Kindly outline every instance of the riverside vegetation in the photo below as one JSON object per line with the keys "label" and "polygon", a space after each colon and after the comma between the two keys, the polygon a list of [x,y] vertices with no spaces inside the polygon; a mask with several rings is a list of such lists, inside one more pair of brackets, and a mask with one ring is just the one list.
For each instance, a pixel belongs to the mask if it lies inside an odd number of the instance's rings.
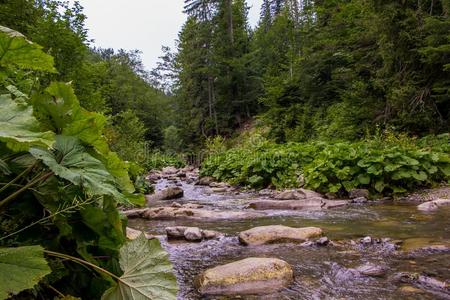
{"label": "riverside vegetation", "polygon": [[0,233],[0,279],[0,298],[5,299],[15,293],[19,299],[27,299],[31,297],[71,299],[75,296],[90,299],[133,299],[136,292],[148,299],[174,299],[177,291],[175,279],[171,272],[171,265],[157,240],[148,241],[143,235],[131,242],[126,242],[125,227],[127,222],[119,213],[117,205],[143,205],[144,197],[135,193],[135,187],[129,177],[129,165],[110,149],[103,135],[106,118],[102,114],[90,112],[81,107],[69,83],[53,82],[45,89],[39,89],[28,95],[18,89],[37,72],[56,72],[52,57],[44,53],[40,46],[29,41],[19,33],[5,27],[0,27],[0,61],[2,81],[8,84],[0,99],[0,162],[1,170]]}

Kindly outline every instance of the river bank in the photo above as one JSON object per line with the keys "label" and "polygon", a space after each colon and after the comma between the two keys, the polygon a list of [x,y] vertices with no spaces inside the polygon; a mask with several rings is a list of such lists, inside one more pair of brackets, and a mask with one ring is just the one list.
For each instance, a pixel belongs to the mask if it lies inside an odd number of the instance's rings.
{"label": "river bank", "polygon": [[[361,198],[332,200],[310,191],[302,190],[277,192],[269,190],[249,191],[214,182],[211,178],[199,179],[196,170],[191,168],[182,170],[168,169],[164,172],[151,174],[148,179],[155,184],[156,194],[148,197],[150,214],[129,220],[129,226],[158,237],[170,255],[180,288],[178,299],[191,299],[218,298],[199,288],[198,281],[208,269],[253,257],[279,259],[289,264],[293,271],[293,281],[274,292],[242,296],[246,299],[424,299],[450,299],[448,282],[450,275],[450,207],[441,207],[433,211],[420,211],[417,207],[420,203],[450,196],[448,186],[409,195],[395,200],[365,201]],[[293,228],[315,227],[321,229],[322,235],[295,241],[287,239],[274,239],[267,243],[256,245],[243,245],[240,234],[254,227],[281,225]],[[167,229],[178,226],[197,227],[200,233],[206,230],[221,233],[209,239],[197,237],[197,242],[188,242],[184,237],[185,232],[177,239],[167,237]],[[251,208],[254,203],[275,203],[285,202],[290,205]],[[167,194],[160,194],[169,188],[179,188],[183,193]],[[235,299],[232,291],[227,299]]]}

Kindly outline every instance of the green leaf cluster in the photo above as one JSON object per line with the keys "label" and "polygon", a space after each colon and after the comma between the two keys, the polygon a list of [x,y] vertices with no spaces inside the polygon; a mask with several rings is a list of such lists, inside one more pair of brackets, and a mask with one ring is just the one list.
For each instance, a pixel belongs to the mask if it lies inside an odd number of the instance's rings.
{"label": "green leaf cluster", "polygon": [[[0,299],[5,299],[20,292],[29,298],[33,298],[33,291],[26,291],[39,283],[39,293],[50,299],[54,297],[54,289],[64,294],[89,299],[99,299],[106,290],[122,282],[119,278],[123,272],[132,272],[135,280],[148,280],[142,299],[157,299],[159,294],[175,299],[176,286],[167,257],[157,241],[142,243],[138,246],[127,245],[125,235],[126,219],[119,212],[117,205],[140,205],[144,203],[143,195],[136,192],[128,174],[130,165],[120,159],[118,155],[111,151],[104,134],[107,118],[102,114],[90,112],[82,108],[70,84],[53,82],[45,89],[39,89],[31,94],[25,94],[12,87],[6,89],[9,93],[0,95],[0,245],[0,265],[8,263],[8,267],[0,267]],[[27,41],[22,35],[2,28],[0,34],[2,43],[23,46],[11,47],[2,47],[5,60],[1,60],[0,64],[8,73],[18,69],[53,72],[53,63],[40,47]],[[127,255],[148,259],[133,268],[122,263]],[[165,292],[156,287],[163,277],[170,291]]]}
{"label": "green leaf cluster", "polygon": [[297,143],[279,144],[267,143],[254,147],[250,146],[238,147],[208,157],[202,164],[201,174],[210,176],[236,184],[260,188],[270,186],[280,188],[297,187],[303,184],[307,187],[322,192],[330,192],[339,194],[343,196],[352,190],[358,188],[368,188],[373,195],[383,195],[398,194],[450,180],[450,154],[448,147],[449,135],[442,135],[438,137],[429,137],[409,143],[401,144],[397,141],[376,140],[372,141],[329,143]]}

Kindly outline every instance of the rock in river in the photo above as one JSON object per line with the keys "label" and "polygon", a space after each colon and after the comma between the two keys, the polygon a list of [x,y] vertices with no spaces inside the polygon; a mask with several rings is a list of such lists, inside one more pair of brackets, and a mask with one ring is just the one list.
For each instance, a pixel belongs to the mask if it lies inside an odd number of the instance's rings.
{"label": "rock in river", "polygon": [[321,198],[307,198],[309,199],[293,200],[259,200],[251,202],[248,207],[259,210],[279,209],[280,210],[315,210],[326,209],[344,206],[348,204],[348,201],[342,200],[328,200]]}
{"label": "rock in river", "polygon": [[169,187],[165,189],[160,191],[159,191],[154,194],[148,195],[146,195],[146,199],[149,204],[156,201],[164,200],[168,200],[175,199],[183,197],[184,193],[183,189],[179,187]]}
{"label": "rock in river", "polygon": [[223,236],[223,234],[219,232],[211,230],[203,230],[197,227],[176,226],[172,227],[167,227],[165,228],[168,239],[185,239],[188,241],[200,241],[203,239],[214,239]]}
{"label": "rock in river", "polygon": [[303,242],[310,238],[320,236],[322,233],[322,229],[315,227],[296,228],[279,225],[271,225],[267,226],[255,227],[249,230],[241,232],[239,235],[239,240],[242,244],[247,245],[259,245],[276,243],[285,242]]}
{"label": "rock in river", "polygon": [[417,208],[422,211],[433,211],[438,209],[441,207],[446,206],[450,206],[450,199],[436,199],[436,200],[425,202],[419,205],[418,206]]}
{"label": "rock in river", "polygon": [[136,209],[122,212],[128,217],[131,218],[158,219],[187,219],[200,220],[204,219],[211,220],[226,220],[249,219],[266,216],[264,214],[256,212],[238,211],[227,211],[211,210],[191,208],[181,207],[151,207],[153,208],[140,209]]}
{"label": "rock in river", "polygon": [[200,241],[204,238],[200,229],[196,227],[189,227],[185,230],[184,235],[184,237],[189,241]]}
{"label": "rock in river", "polygon": [[293,282],[293,271],[290,265],[286,262],[282,260],[274,258],[248,258],[242,260],[219,266],[207,270],[197,278],[196,285],[200,293],[207,295],[230,295],[267,294],[275,292],[289,285]]}

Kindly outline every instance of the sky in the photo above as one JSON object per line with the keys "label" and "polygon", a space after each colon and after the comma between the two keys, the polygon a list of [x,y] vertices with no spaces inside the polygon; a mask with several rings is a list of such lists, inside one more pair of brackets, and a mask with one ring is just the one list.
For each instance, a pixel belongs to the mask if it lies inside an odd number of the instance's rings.
{"label": "sky", "polygon": [[[187,17],[182,13],[184,0],[78,0],[84,8],[84,12],[87,17],[86,25],[89,31],[89,38],[94,40],[93,45],[104,48],[124,49],[129,50],[137,49],[142,51],[142,56],[145,67],[149,70],[153,69],[162,53],[161,46],[168,46],[174,49],[175,41],[182,26]],[[260,8],[263,0],[247,0],[247,4],[251,7],[249,14],[249,22],[252,27],[256,25],[258,21]]]}

